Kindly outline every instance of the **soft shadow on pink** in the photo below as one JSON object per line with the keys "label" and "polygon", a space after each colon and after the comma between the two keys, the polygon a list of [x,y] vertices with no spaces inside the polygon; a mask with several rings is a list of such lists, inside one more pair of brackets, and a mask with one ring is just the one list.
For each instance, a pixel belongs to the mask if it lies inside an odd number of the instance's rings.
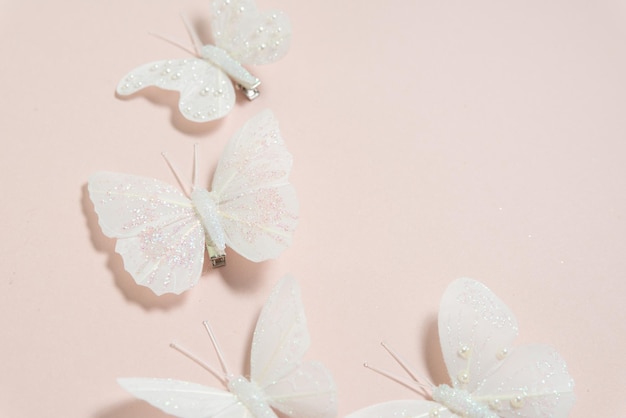
{"label": "soft shadow on pink", "polygon": [[448,375],[443,357],[439,339],[438,328],[437,315],[435,313],[425,321],[419,334],[419,339],[418,344],[424,347],[422,353],[422,357],[427,369],[427,374],[435,385],[439,385],[445,383],[450,385],[450,379]]}
{"label": "soft shadow on pink", "polygon": [[108,407],[97,413],[91,418],[171,418],[171,415],[165,413],[147,403],[147,402],[130,398],[129,401]]}

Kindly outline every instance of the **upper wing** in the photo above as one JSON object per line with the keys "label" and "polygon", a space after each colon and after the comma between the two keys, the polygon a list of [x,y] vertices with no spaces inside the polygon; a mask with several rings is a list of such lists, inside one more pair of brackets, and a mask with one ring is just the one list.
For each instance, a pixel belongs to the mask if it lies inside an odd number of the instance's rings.
{"label": "upper wing", "polygon": [[297,223],[298,204],[294,189],[287,180],[292,166],[292,157],[285,146],[279,130],[278,124],[271,111],[267,110],[249,120],[239,132],[229,142],[217,166],[212,185],[212,191],[216,193],[222,225],[226,234],[227,244],[240,254],[253,261],[261,261],[276,257],[290,245],[294,229]]}
{"label": "upper wing", "polygon": [[235,101],[235,92],[229,77],[221,70],[204,60],[195,58],[179,59],[165,60],[148,63],[136,68],[126,75],[118,84],[116,92],[120,95],[129,95],[146,87],[155,86],[162,89],[178,91],[180,95],[179,102],[179,109],[185,118],[197,122],[205,122],[223,117],[233,108]]}
{"label": "upper wing", "polygon": [[253,337],[251,357],[251,378],[265,393],[272,407],[294,417],[331,418],[335,417],[337,412],[337,397],[335,385],[331,375],[323,365],[317,362],[302,363],[302,358],[310,343],[303,306],[301,301],[298,283],[292,277],[285,277],[277,283],[263,308],[257,323]]}
{"label": "upper wing", "polygon": [[310,344],[310,339],[306,325],[306,319],[303,306],[301,301],[299,285],[293,277],[288,276],[278,281],[263,308],[257,322],[253,337],[251,353],[250,375],[252,380],[262,388],[265,388],[293,372],[300,366],[302,358]]}
{"label": "upper wing", "polygon": [[145,401],[167,413],[182,418],[252,418],[250,412],[238,402],[235,396],[230,392],[193,383],[169,379],[145,378],[122,378],[117,381],[122,387],[136,397]]}
{"label": "upper wing", "polygon": [[574,402],[574,395],[573,391],[574,383],[568,372],[565,362],[552,347],[537,344],[521,346],[512,350],[499,368],[483,382],[472,395],[474,399],[489,404],[497,411],[499,416],[504,418],[537,417],[545,418],[549,417],[554,418],[567,417]]}
{"label": "upper wing", "polygon": [[347,415],[345,418],[392,418],[396,417],[409,418],[429,418],[431,417],[446,418],[458,417],[449,410],[436,402],[423,400],[397,400],[378,404],[367,407]]}
{"label": "upper wing", "polygon": [[88,183],[89,194],[99,218],[99,223],[104,234],[118,239],[115,250],[123,257],[126,270],[131,274],[137,283],[151,288],[156,294],[171,293],[179,294],[193,286],[200,276],[203,264],[205,237],[203,228],[189,200],[178,190],[172,186],[154,179],[110,172],[99,172],[90,176]]}
{"label": "upper wing", "polygon": [[325,366],[318,362],[308,362],[303,364],[291,373],[276,382],[264,388],[266,394],[272,407],[292,417],[323,418],[334,418],[337,414],[337,390],[333,378]]}
{"label": "upper wing", "polygon": [[292,32],[290,21],[284,12],[275,10],[262,13],[258,11],[253,0],[212,0],[212,19],[211,26],[216,46],[225,50],[235,59],[241,63],[256,65],[271,63],[283,57],[288,51]]}
{"label": "upper wing", "polygon": [[518,332],[517,321],[508,307],[482,283],[470,279],[462,278],[451,283],[445,291],[441,301],[438,321],[439,335],[444,359],[454,387],[473,392],[491,371],[500,365]]}

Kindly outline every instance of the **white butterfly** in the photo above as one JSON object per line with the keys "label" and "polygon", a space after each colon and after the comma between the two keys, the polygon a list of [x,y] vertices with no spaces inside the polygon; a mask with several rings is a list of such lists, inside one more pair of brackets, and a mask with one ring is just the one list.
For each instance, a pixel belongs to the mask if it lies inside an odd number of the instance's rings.
{"label": "white butterfly", "polygon": [[[236,418],[251,417],[262,418],[277,417],[274,409],[293,418],[335,418],[337,411],[337,398],[335,384],[329,372],[321,363],[312,361],[302,362],[302,358],[310,343],[298,284],[292,277],[284,277],[275,287],[262,310],[255,329],[251,348],[250,379],[229,373],[211,330],[205,323],[223,370],[222,381],[229,391],[172,379],[128,378],[118,379],[119,384],[136,397],[146,401],[165,412],[179,417],[192,418]],[[217,376],[222,374],[180,347],[173,346]]]}
{"label": "white butterfly", "polygon": [[191,191],[186,195],[173,186],[155,179],[110,172],[98,172],[90,176],[88,183],[89,194],[99,218],[99,223],[104,234],[117,239],[116,250],[123,257],[125,267],[138,284],[150,287],[156,294],[171,293],[179,294],[193,286],[201,276],[205,245],[214,267],[225,265],[225,250],[226,244],[243,256],[256,262],[276,257],[289,246],[297,221],[298,204],[293,186],[288,181],[293,158],[285,146],[276,121],[271,111],[264,111],[247,122],[228,144],[219,162],[213,178],[211,192],[197,186],[195,173]]}
{"label": "white butterfly", "polygon": [[288,51],[291,35],[291,25],[287,15],[280,11],[270,11],[260,14],[252,0],[213,0],[211,27],[215,45],[202,45],[197,35],[185,20],[186,27],[194,43],[196,58],[162,60],[143,65],[133,70],[122,79],[117,87],[117,94],[122,95],[129,95],[149,86],[154,86],[168,90],[174,90],[180,92],[179,109],[184,117],[194,122],[206,122],[223,117],[233,108],[235,101],[235,92],[229,77],[240,87],[248,99],[252,100],[257,97],[260,80],[248,72],[241,64],[261,65],[276,61],[284,56]]}
{"label": "white butterfly", "polygon": [[518,332],[517,321],[508,307],[482,283],[469,279],[458,279],[449,285],[443,296],[440,307],[438,325],[442,352],[453,385],[442,384],[438,386],[424,384],[395,353],[383,345],[411,376],[411,382],[379,372],[417,391],[416,386],[425,390],[432,400],[403,400],[387,402],[371,406],[350,414],[345,418],[378,418],[389,417],[422,418],[448,418],[452,417],[475,418],[532,418],[566,417],[574,402],[573,381],[569,375],[564,361],[554,349],[546,345],[535,344],[512,347],[512,343]]}

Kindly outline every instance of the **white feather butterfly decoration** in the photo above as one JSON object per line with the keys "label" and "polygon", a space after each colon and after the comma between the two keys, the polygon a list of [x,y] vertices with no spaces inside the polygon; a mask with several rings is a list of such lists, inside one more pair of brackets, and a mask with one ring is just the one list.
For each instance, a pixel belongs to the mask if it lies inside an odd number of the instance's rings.
{"label": "white feather butterfly decoration", "polygon": [[512,343],[518,332],[517,321],[508,307],[482,283],[464,278],[450,283],[441,300],[438,323],[440,341],[444,359],[452,385],[443,384],[436,386],[422,382],[395,353],[383,345],[411,376],[412,381],[408,382],[373,369],[417,391],[416,386],[425,391],[432,400],[402,400],[387,402],[371,406],[350,414],[345,418],[382,418],[386,417],[427,418],[449,418],[453,417],[474,418],[553,418],[566,417],[574,402],[573,381],[569,375],[564,361],[551,346],[535,344],[513,347]]}
{"label": "white feather butterfly decoration", "polygon": [[260,65],[274,62],[283,57],[288,51],[291,35],[291,25],[286,13],[279,11],[258,12],[253,0],[213,0],[211,4],[212,12],[211,28],[215,45],[203,45],[189,24],[185,21],[189,33],[193,40],[197,58],[173,59],[152,62],[136,68],[122,78],[117,87],[117,94],[124,96],[132,94],[146,87],[155,86],[162,89],[178,91],[180,95],[179,102],[179,109],[183,116],[189,120],[197,122],[206,122],[223,117],[233,108],[235,101],[235,93],[231,79],[243,91],[247,98],[251,100],[257,97],[260,80],[247,71],[242,65]]}
{"label": "white feather butterfly decoration", "polygon": [[165,293],[179,294],[195,285],[201,274],[206,246],[214,268],[225,264],[225,249],[227,245],[243,256],[255,262],[275,258],[289,246],[297,222],[298,204],[293,186],[288,181],[293,158],[287,150],[272,112],[267,110],[252,118],[230,141],[220,159],[213,178],[211,192],[198,186],[196,173],[191,191],[186,195],[174,186],[155,179],[113,172],[97,172],[89,177],[88,190],[104,234],[117,239],[116,250],[123,258],[125,267],[137,283],[149,287],[158,295]]}
{"label": "white feather butterfly decoration", "polygon": [[[228,391],[193,383],[170,379],[146,378],[126,378],[118,379],[119,384],[136,397],[146,401],[165,412],[179,417],[190,418],[242,418],[246,417],[265,418],[277,418],[275,410],[293,418],[331,418],[337,415],[337,398],[335,384],[329,372],[321,363],[313,361],[302,362],[302,358],[310,343],[304,311],[297,282],[292,277],[284,277],[275,287],[262,310],[255,329],[251,348],[250,379],[240,376],[235,376],[228,371],[212,332],[205,321],[208,331],[224,372],[221,379]],[[221,374],[182,348],[173,346],[217,376]]]}

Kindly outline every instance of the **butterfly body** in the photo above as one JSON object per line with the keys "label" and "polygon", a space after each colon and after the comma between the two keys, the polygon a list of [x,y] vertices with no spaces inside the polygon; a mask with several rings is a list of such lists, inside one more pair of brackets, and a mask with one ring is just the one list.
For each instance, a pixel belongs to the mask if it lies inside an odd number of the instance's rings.
{"label": "butterfly body", "polygon": [[489,409],[489,406],[475,400],[469,392],[463,389],[456,389],[445,384],[441,384],[433,389],[432,393],[432,397],[434,401],[439,403],[447,408],[452,412],[461,417],[468,418],[498,418],[497,414]]}
{"label": "butterfly body", "polygon": [[247,98],[251,100],[259,96],[258,88],[261,84],[260,80],[243,67],[238,61],[232,58],[228,52],[214,45],[207,44],[203,46],[200,52],[203,59],[206,60],[222,70],[243,89],[246,93]]}
{"label": "butterfly body", "polygon": [[194,188],[191,193],[190,197],[191,201],[204,229],[207,249],[212,260],[218,258],[225,257],[226,238],[224,229],[220,221],[219,210],[218,206],[219,202],[215,192],[210,192],[203,188]]}
{"label": "butterfly body", "polygon": [[252,414],[255,418],[277,418],[276,414],[273,411],[268,403],[266,395],[264,393],[255,382],[249,380],[242,376],[229,379],[227,386],[229,391],[234,394],[237,398]]}

